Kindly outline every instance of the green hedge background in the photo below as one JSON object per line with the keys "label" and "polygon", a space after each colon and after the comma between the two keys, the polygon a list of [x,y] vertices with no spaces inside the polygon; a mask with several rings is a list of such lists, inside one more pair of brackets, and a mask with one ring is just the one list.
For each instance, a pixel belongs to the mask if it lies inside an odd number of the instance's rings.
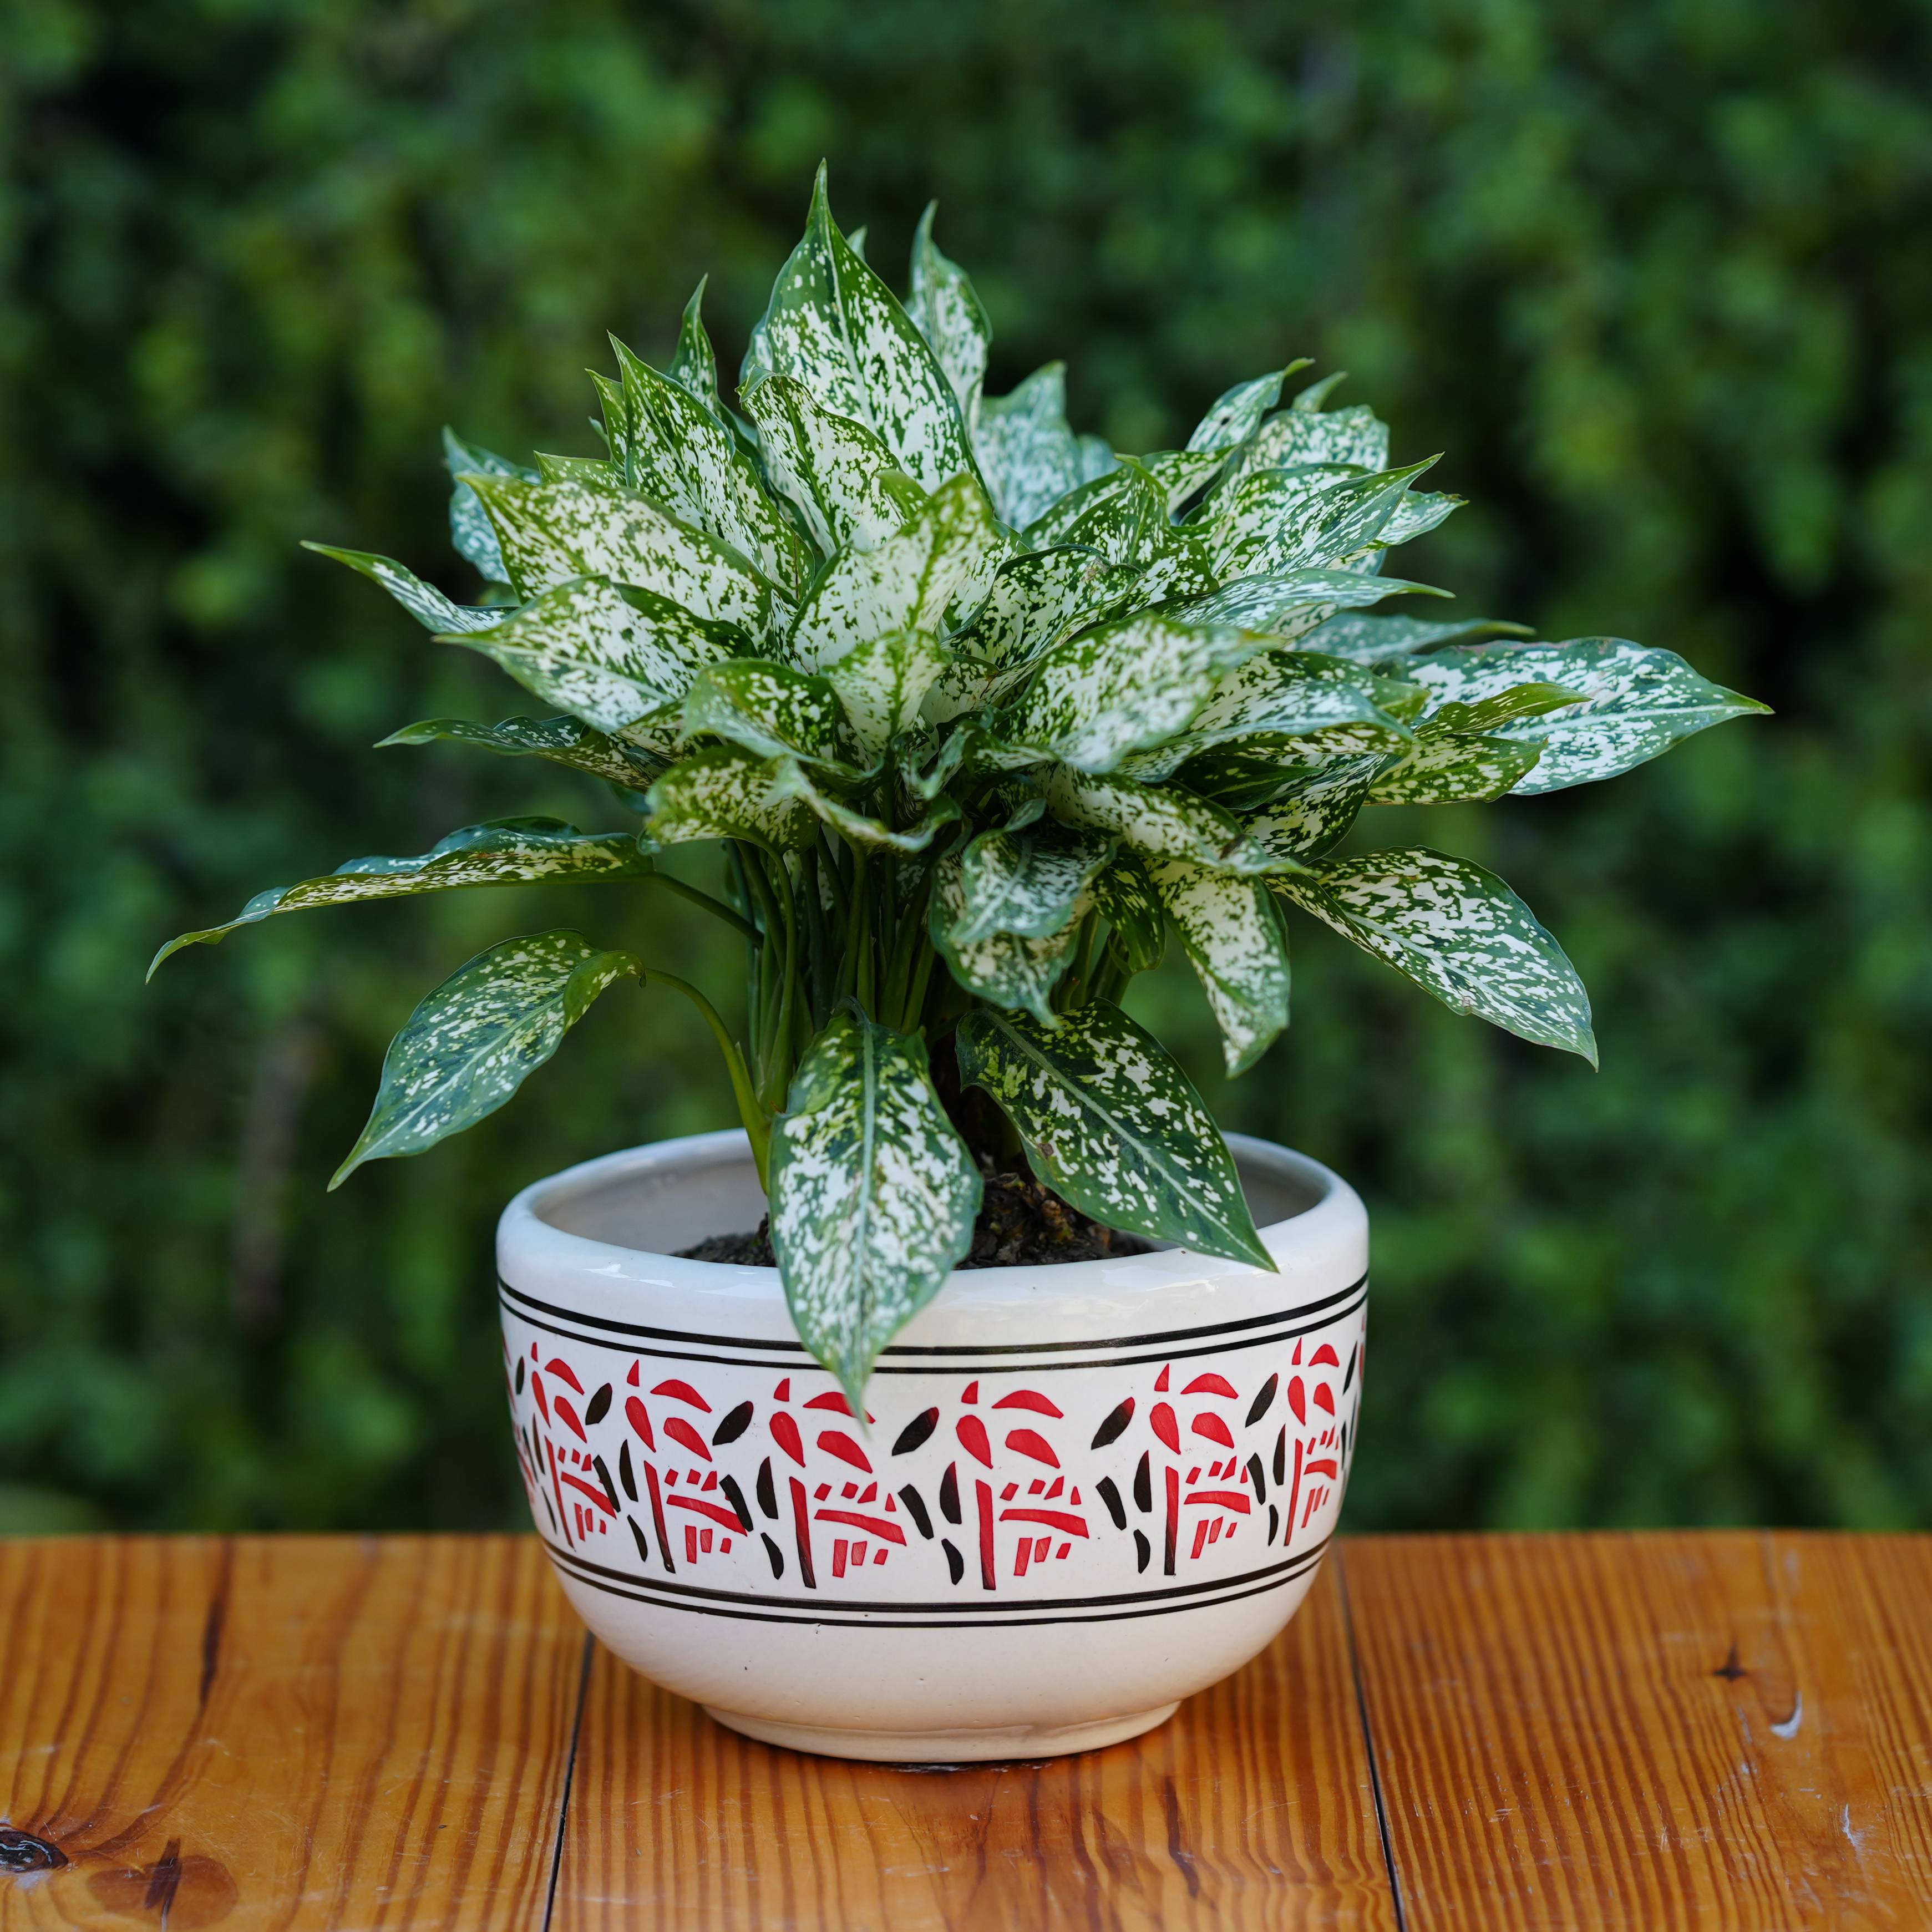
{"label": "green hedge background", "polygon": [[700,272],[723,352],[735,356],[829,155],[837,209],[895,265],[928,196],[994,314],[997,386],[1065,353],[1077,422],[1130,449],[1172,444],[1225,383],[1305,352],[1395,422],[1398,460],[1447,450],[1435,481],[1473,501],[1405,566],[1553,638],[1607,632],[1666,646],[1777,706],[1605,788],[1377,824],[1493,862],[1565,940],[1598,1001],[1602,1074],[1453,1017],[1302,923],[1294,1028],[1257,1072],[1225,1088],[1197,994],[1172,976],[1148,992],[1228,1123],[1292,1141],[1351,1175],[1376,1217],[1376,1345],[1352,1527],[1760,1521],[1884,1526],[1932,1521],[1932,16],[1905,0],[1366,0],[1346,8],[1294,0],[146,0],[140,7],[19,0],[0,70],[0,1526],[466,1526],[516,1520],[488,1263],[495,1210],[525,1180],[609,1148],[730,1120],[708,1040],[665,995],[608,1000],[514,1106],[446,1149],[322,1187],[361,1123],[386,1038],[422,992],[490,938],[566,921],[691,970],[710,941],[658,896],[542,889],[291,919],[140,978],[158,939],[360,851],[415,851],[452,826],[510,809],[598,812],[563,775],[370,742],[416,717],[507,715],[519,695],[296,539],[381,548],[467,589],[444,544],[440,424],[507,451],[579,448],[605,326],[658,352]]}

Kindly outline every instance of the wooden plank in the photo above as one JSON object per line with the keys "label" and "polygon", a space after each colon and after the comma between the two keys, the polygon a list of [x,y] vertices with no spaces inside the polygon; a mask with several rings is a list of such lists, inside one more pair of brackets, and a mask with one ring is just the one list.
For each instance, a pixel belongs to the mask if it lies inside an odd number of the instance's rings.
{"label": "wooden plank", "polygon": [[0,1816],[52,1842],[70,1862],[41,1874],[0,1878],[0,1928],[162,1924],[178,1932],[230,1919],[237,1928],[531,1928],[542,1924],[584,1658],[584,1636],[533,1538],[78,1539],[0,1544]]}
{"label": "wooden plank", "polygon": [[1932,1539],[1742,1532],[1364,1539],[1346,1548],[1349,1602],[1374,1750],[1387,1804],[1397,1884],[1410,1932],[1616,1928],[1784,1932],[1797,1927],[1923,1928],[1932,1922]]}
{"label": "wooden plank", "polygon": [[926,1932],[930,1929],[1212,1928],[1215,1930],[1395,1928],[1340,1598],[1330,1567],[1287,1631],[1246,1670],[1184,1705],[1175,1719],[1147,1737],[1102,1751],[1029,1765],[974,1766],[938,1774],[794,1754],[742,1739],[598,1652],[593,1665],[562,1847],[554,1923],[559,1932],[675,1926],[682,1932]]}

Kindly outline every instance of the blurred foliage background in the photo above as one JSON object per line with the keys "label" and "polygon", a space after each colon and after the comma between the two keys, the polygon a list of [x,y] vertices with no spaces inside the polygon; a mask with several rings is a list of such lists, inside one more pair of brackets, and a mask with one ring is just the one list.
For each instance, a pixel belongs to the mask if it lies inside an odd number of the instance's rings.
{"label": "blurred foliage background", "polygon": [[0,790],[0,1526],[481,1526],[517,1520],[489,1281],[493,1216],[515,1187],[580,1157],[731,1118],[708,1040],[668,995],[608,1000],[514,1106],[442,1150],[322,1187],[362,1120],[386,1039],[422,992],[492,938],[562,922],[699,970],[709,938],[662,895],[536,888],[288,920],[140,979],[158,940],[358,852],[418,850],[452,826],[518,808],[617,822],[565,774],[371,742],[411,718],[528,709],[480,660],[436,645],[368,585],[296,548],[303,536],[392,553],[466,595],[444,536],[440,424],[509,452],[592,446],[584,421],[607,326],[656,355],[700,272],[722,358],[733,362],[828,154],[837,210],[892,273],[928,196],[995,318],[995,388],[1066,355],[1076,422],[1131,450],[1172,445],[1227,382],[1309,352],[1396,424],[1397,460],[1448,450],[1434,481],[1473,501],[1403,566],[1550,637],[1612,632],[1666,646],[1778,707],[1609,786],[1486,808],[1379,814],[1374,829],[1492,862],[1564,940],[1598,1000],[1603,1074],[1452,1016],[1302,922],[1295,1027],[1260,1070],[1226,1088],[1197,994],[1171,973],[1148,991],[1228,1123],[1292,1141],[1354,1178],[1376,1217],[1376,1352],[1352,1526],[1932,1521],[1932,15],[1910,0],[1363,0],[1360,5],[1121,0],[15,0],[1,73]]}

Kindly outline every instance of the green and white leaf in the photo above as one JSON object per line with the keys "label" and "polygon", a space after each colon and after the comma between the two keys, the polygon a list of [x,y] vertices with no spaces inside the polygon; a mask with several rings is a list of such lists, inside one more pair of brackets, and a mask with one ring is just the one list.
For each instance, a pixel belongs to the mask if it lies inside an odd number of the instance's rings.
{"label": "green and white leaf", "polygon": [[1226,623],[1291,640],[1308,638],[1308,649],[1323,649],[1309,634],[1326,625],[1334,613],[1405,592],[1442,597],[1449,594],[1418,583],[1374,577],[1355,571],[1322,568],[1297,570],[1280,574],[1240,578],[1212,592],[1168,606],[1170,614],[1190,622]]}
{"label": "green and white leaf", "polygon": [[1169,515],[1177,515],[1220,470],[1228,459],[1224,452],[1190,450],[1154,452],[1136,459],[1161,488]]}
{"label": "green and white leaf", "polygon": [[148,969],[148,976],[172,954],[190,944],[216,943],[235,930],[275,915],[321,907],[454,890],[518,884],[542,880],[607,880],[639,878],[650,874],[652,863],[635,836],[621,832],[586,835],[561,820],[528,817],[486,822],[450,833],[426,853],[410,857],[376,856],[350,860],[331,874],[255,894],[232,920],[180,935],[160,948]]}
{"label": "green and white leaf", "polygon": [[502,942],[467,962],[420,1004],[388,1048],[372,1112],[358,1141],[329,1184],[332,1191],[366,1160],[416,1154],[481,1120],[506,1102],[531,1072],[551,1058],[563,1037],[602,991],[618,980],[637,975],[641,963],[630,953],[598,949],[578,932],[561,930]]}
{"label": "green and white leaf", "polygon": [[628,479],[631,484],[692,526],[725,543],[791,597],[799,594],[815,563],[800,533],[763,486],[756,465],[710,407],[680,384],[654,370],[613,336],[628,418]]}
{"label": "green and white leaf", "polygon": [[1284,369],[1233,386],[1218,398],[1192,433],[1186,446],[1188,452],[1220,454],[1233,450],[1253,435],[1266,414],[1277,404],[1287,370]]}
{"label": "green and white leaf", "polygon": [[1480,1017],[1526,1040],[1577,1053],[1595,1065],[1596,1052],[1587,995],[1570,961],[1524,903],[1499,878],[1468,860],[1420,848],[1323,862],[1310,875],[1286,875],[1274,881],[1274,890],[1409,977],[1456,1012]]}
{"label": "green and white leaf", "polygon": [[1679,740],[1730,718],[1766,711],[1766,706],[1705,680],[1677,654],[1614,638],[1586,638],[1564,643],[1457,646],[1416,661],[1403,674],[1429,689],[1432,707],[1490,704],[1513,688],[1538,683],[1569,687],[1584,694],[1583,700],[1525,723],[1499,722],[1495,728],[1504,738],[1541,742],[1542,755],[1513,788],[1522,794],[1538,794],[1614,776],[1664,752]]}
{"label": "green and white leaf", "polygon": [[434,632],[458,632],[486,628],[502,621],[501,608],[461,607],[395,561],[376,555],[305,541],[302,547],[344,563],[382,586],[418,622]]}
{"label": "green and white leaf", "polygon": [[1181,858],[1240,875],[1265,874],[1280,862],[1246,838],[1236,819],[1220,808],[1179,788],[1143,786],[1116,776],[1093,776],[1064,765],[1052,766],[1044,787],[1049,810],[1064,824],[1117,834],[1136,850],[1152,858]]}
{"label": "green and white leaf", "polygon": [[1097,550],[1111,562],[1144,569],[1174,545],[1178,535],[1167,514],[1165,490],[1153,476],[1137,462],[1130,458],[1061,499],[1023,532],[1030,548],[1077,544]]}
{"label": "green and white leaf", "polygon": [[1372,756],[1327,760],[1287,775],[1266,807],[1244,820],[1244,831],[1252,842],[1271,854],[1306,864],[1327,854],[1349,830],[1368,801],[1370,785],[1383,760]]}
{"label": "green and white leaf", "polygon": [[[1306,648],[1369,664],[1426,651],[1457,638],[1491,633],[1510,633],[1528,638],[1528,628],[1501,620],[1479,618],[1433,621],[1406,616],[1346,612],[1329,619],[1304,639]],[[1385,594],[1407,587],[1391,579],[1362,578],[1364,586],[1380,583]]]}
{"label": "green and white leaf", "polygon": [[795,796],[778,795],[776,785],[787,762],[758,758],[734,746],[707,748],[682,758],[650,788],[646,831],[650,838],[662,845],[718,838],[746,838],[779,851],[802,849],[816,837],[814,817],[809,806]]}
{"label": "green and white leaf", "polygon": [[[492,525],[474,490],[460,478],[467,473],[500,475],[536,481],[536,472],[477,446],[466,444],[446,426],[442,433],[446,466],[454,481],[448,518],[454,547],[490,584],[507,584],[508,574]],[[440,622],[435,628],[452,628]]]}
{"label": "green and white leaf", "polygon": [[1450,494],[1410,491],[1402,500],[1378,535],[1376,541],[1385,549],[1411,540],[1437,527],[1467,500]]}
{"label": "green and white leaf", "polygon": [[937,202],[928,203],[920,220],[912,247],[908,314],[932,349],[952,391],[965,422],[972,423],[988,364],[992,332],[986,313],[965,273],[938,249],[932,236]]}
{"label": "green and white leaf", "polygon": [[1185,730],[1124,762],[1122,770],[1148,783],[1163,781],[1200,753],[1232,740],[1307,738],[1318,742],[1294,749],[1297,759],[1331,755],[1344,744],[1352,752],[1366,741],[1386,752],[1398,752],[1410,743],[1413,734],[1378,703],[1380,681],[1363,668],[1309,652],[1270,649],[1255,656],[1222,679]]}
{"label": "green and white leaf", "polygon": [[988,666],[1002,668],[1033,660],[1076,629],[1099,620],[1133,597],[1142,579],[1138,570],[1111,564],[1096,550],[1081,546],[1057,546],[1011,556],[1000,565],[982,604],[958,642],[961,649]]}
{"label": "green and white leaf", "polygon": [[766,759],[793,755],[812,762],[842,767],[838,743],[841,708],[837,694],[826,680],[770,660],[750,658],[709,666],[700,671],[686,695],[682,713],[682,736],[712,734]]}
{"label": "green and white leaf", "polygon": [[700,618],[732,623],[760,639],[782,629],[790,610],[773,584],[735,550],[633,491],[573,483],[531,484],[517,479],[471,478],[496,530],[518,593],[532,597],[572,579],[595,575],[656,594]]}
{"label": "green and white leaf", "polygon": [[1290,976],[1286,937],[1268,887],[1256,879],[1237,878],[1183,860],[1169,860],[1150,867],[1152,879],[1196,974],[1222,1036],[1226,1072],[1232,1078],[1250,1067],[1288,1023]]}
{"label": "green and white leaf", "polygon": [[1191,790],[1243,818],[1298,794],[1312,772],[1326,766],[1371,757],[1378,766],[1388,760],[1391,739],[1387,725],[1338,724],[1307,738],[1257,733],[1228,740],[1192,757],[1182,768],[1178,779]]}
{"label": "green and white leaf", "polygon": [[868,550],[847,550],[833,560],[804,600],[791,634],[790,649],[794,661],[808,670],[825,670],[865,640],[890,632],[915,628],[942,634],[949,628],[948,611],[956,604],[976,608],[1010,548],[976,481],[962,476],[934,494],[910,523]]}
{"label": "green and white leaf", "polygon": [[776,1124],[771,1153],[771,1238],[795,1324],[807,1348],[835,1376],[856,1408],[878,1354],[911,1316],[932,1299],[970,1245],[981,1194],[980,1178],[933,1087],[924,1042],[841,1011],[810,1044],[793,1082],[788,1112]]}
{"label": "green and white leaf", "polygon": [[797,508],[818,547],[828,556],[845,549],[870,550],[916,514],[926,500],[925,493],[899,470],[890,452],[872,430],[820,407],[802,384],[788,376],[766,376],[744,392],[743,404],[759,429],[763,456],[773,483]]}
{"label": "green and white leaf", "polygon": [[714,417],[729,427],[727,412],[719,392],[715,352],[702,320],[701,305],[709,276],[701,278],[683,311],[677,345],[665,375],[705,407]]}
{"label": "green and white leaf", "polygon": [[950,654],[931,632],[914,628],[895,630],[871,637],[832,664],[822,675],[840,700],[852,732],[866,751],[875,758],[920,717],[922,703],[951,662]]}
{"label": "green and white leaf", "polygon": [[1106,1226],[1272,1270],[1274,1264],[1255,1228],[1232,1158],[1190,1081],[1154,1039],[1111,1003],[1095,1000],[1068,1015],[1052,1030],[1023,1016],[981,1007],[968,1013],[958,1030],[961,1081],[986,1090],[1019,1131],[1035,1172],[1073,1207]]}
{"label": "green and white leaf", "polygon": [[1540,742],[1478,734],[1424,732],[1403,755],[1388,763],[1372,781],[1368,802],[1378,804],[1411,804],[1486,802],[1504,796],[1515,788],[1537,764],[1543,752]]}
{"label": "green and white leaf", "polygon": [[964,418],[946,374],[918,329],[883,281],[853,250],[832,220],[822,166],[814,188],[806,234],[782,270],[748,352],[745,387],[759,369],[797,378],[824,408],[861,424],[879,436],[901,470],[928,493],[974,468]]}
{"label": "green and white leaf", "polygon": [[454,718],[430,719],[406,726],[378,742],[378,748],[449,742],[471,746],[500,755],[537,757],[629,789],[646,786],[664,769],[662,760],[568,716],[540,719],[516,716],[490,727]]}
{"label": "green and white leaf", "polygon": [[1066,923],[1056,931],[1034,937],[998,931],[980,938],[962,940],[954,937],[955,928],[968,916],[961,860],[950,854],[940,860],[934,871],[928,922],[933,944],[962,987],[998,1006],[1028,1011],[1049,1028],[1059,1023],[1051,1006],[1051,995],[1071,961],[1084,906],[1077,899]]}
{"label": "green and white leaf", "polygon": [[1389,429],[1366,405],[1355,405],[1330,412],[1305,406],[1298,395],[1293,406],[1262,424],[1231,461],[1221,488],[1229,490],[1257,471],[1339,464],[1372,473],[1388,468]]}
{"label": "green and white leaf", "polygon": [[988,830],[972,839],[960,856],[957,867],[962,890],[962,911],[948,932],[956,944],[971,944],[1001,933],[1043,939],[1066,928],[1090,882],[1113,856],[1117,841],[1112,836],[1039,823],[1036,802],[1034,822]]}
{"label": "green and white leaf", "polygon": [[1082,450],[1065,416],[1065,365],[1056,361],[1033,373],[1005,398],[982,398],[973,428],[974,445],[987,487],[1000,519],[1016,529],[1025,529],[1088,478]]}
{"label": "green and white leaf", "polygon": [[1000,729],[1017,742],[1046,748],[1063,762],[1094,773],[1112,770],[1132,752],[1158,746],[1184,729],[1212,694],[1222,676],[1268,647],[1268,639],[1228,627],[1184,624],[1154,611],[1096,627],[1052,646],[1039,658],[1023,694]]}
{"label": "green and white leaf", "polygon": [[560,584],[488,630],[456,634],[448,638],[490,658],[526,688],[605,734],[626,737],[666,755],[675,748],[677,732],[675,710],[698,672],[706,666],[745,656],[753,650],[751,637],[736,626],[705,621],[662,596],[590,577]]}
{"label": "green and white leaf", "polygon": [[1420,464],[1366,477],[1346,477],[1309,494],[1306,478],[1321,472],[1265,471],[1250,478],[1234,490],[1223,516],[1213,527],[1216,566],[1222,578],[1282,574],[1301,567],[1338,565],[1376,541],[1406,494],[1412,481],[1432,466],[1435,458]]}
{"label": "green and white leaf", "polygon": [[1131,850],[1123,850],[1094,878],[1091,890],[1097,908],[1112,927],[1131,972],[1137,974],[1159,966],[1165,954],[1167,930],[1166,910],[1145,863]]}
{"label": "green and white leaf", "polygon": [[814,779],[795,759],[784,758],[778,760],[768,797],[773,801],[796,801],[854,845],[904,855],[923,851],[942,830],[958,821],[962,814],[956,801],[942,795],[930,803],[920,822],[904,827],[896,826],[853,806]]}

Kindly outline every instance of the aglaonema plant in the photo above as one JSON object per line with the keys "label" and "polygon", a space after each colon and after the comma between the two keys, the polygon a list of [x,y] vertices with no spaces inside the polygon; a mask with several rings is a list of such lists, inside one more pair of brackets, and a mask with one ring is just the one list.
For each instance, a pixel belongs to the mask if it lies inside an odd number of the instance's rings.
{"label": "aglaonema plant", "polygon": [[[1502,880],[1468,860],[1420,848],[1334,851],[1374,806],[1539,794],[1619,774],[1702,728],[1764,707],[1706,681],[1676,654],[1610,638],[1544,643],[1504,622],[1370,612],[1389,598],[1444,594],[1383,573],[1391,548],[1440,524],[1460,500],[1418,488],[1431,461],[1389,466],[1388,429],[1366,406],[1328,407],[1333,378],[1282,398],[1291,368],[1238,382],[1212,405],[1181,449],[1129,457],[1069,428],[1058,364],[998,398],[983,394],[991,330],[970,281],[920,225],[903,304],[832,222],[821,170],[806,227],[752,334],[731,406],[694,297],[662,372],[616,343],[616,375],[594,376],[605,453],[518,464],[447,437],[454,544],[484,588],[460,605],[386,557],[314,546],[375,580],[437,638],[487,656],[556,715],[411,724],[385,744],[454,743],[553,761],[612,786],[643,828],[587,833],[550,818],[507,818],[460,830],[418,857],[371,857],[254,898],[227,924],[182,935],[158,956],[301,908],[538,880],[634,881],[682,894],[742,938],[747,970],[742,1027],[679,976],[566,929],[508,939],[471,960],[422,1002],[388,1049],[370,1121],[331,1185],[370,1159],[419,1152],[500,1107],[602,992],[622,980],[682,993],[717,1037],[770,1204],[770,1239],[801,1338],[856,1398],[878,1352],[968,1251],[987,1163],[1018,1161],[1076,1210],[1108,1227],[1269,1267],[1226,1146],[1186,1074],[1120,1002],[1176,936],[1219,1023],[1230,1074],[1250,1068],[1288,1020],[1288,914],[1318,919],[1461,1012],[1595,1060],[1587,995],[1561,947]],[[662,868],[658,855],[694,841],[722,848],[716,892]]]}

